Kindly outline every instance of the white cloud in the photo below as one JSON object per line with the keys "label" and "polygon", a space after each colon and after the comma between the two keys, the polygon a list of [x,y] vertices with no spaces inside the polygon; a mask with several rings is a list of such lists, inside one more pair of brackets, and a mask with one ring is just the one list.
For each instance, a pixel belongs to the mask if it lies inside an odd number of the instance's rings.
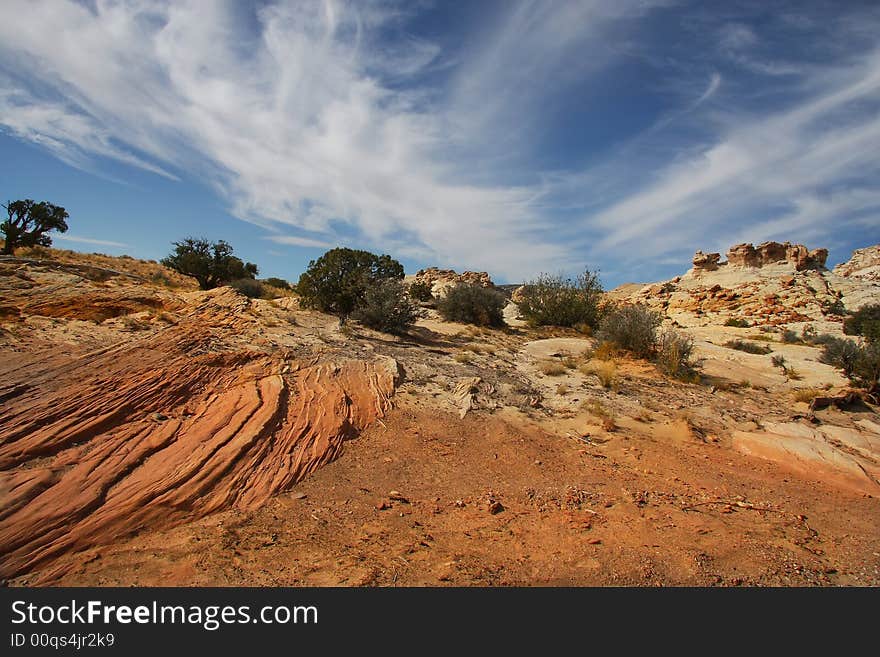
{"label": "white cloud", "polygon": [[654,180],[626,194],[622,199],[582,219],[582,225],[602,235],[593,248],[594,253],[612,250],[626,253],[632,261],[675,249],[724,248],[737,241],[756,241],[773,238],[790,239],[827,236],[868,211],[876,210],[876,182],[880,166],[874,155],[880,148],[880,119],[876,112],[859,110],[880,105],[880,50],[864,57],[856,64],[828,71],[822,81],[810,80],[811,94],[792,108],[767,115],[738,114],[725,118],[719,134],[710,144],[669,163],[655,174]]}
{"label": "white cloud", "polygon": [[[0,4],[0,126],[20,138],[38,143],[71,165],[87,169],[94,157],[107,158],[175,179],[197,179],[213,186],[237,216],[267,229],[266,239],[276,244],[323,248],[344,241],[435,264],[484,269],[511,280],[609,259],[620,266],[749,235],[771,237],[831,233],[827,218],[863,223],[874,206],[880,147],[880,54],[830,61],[822,68],[758,59],[762,36],[735,20],[715,32],[723,61],[675,62],[672,55],[656,57],[657,85],[645,94],[684,90],[644,134],[625,140],[584,171],[517,170],[510,162],[530,153],[554,103],[565,103],[565,91],[578,84],[581,103],[589,104],[588,81],[639,49],[629,30],[661,1],[506,2],[501,17],[472,32],[456,55],[421,37],[385,38],[404,12],[386,3],[296,1],[263,5],[254,13],[238,2],[95,0],[90,5],[62,0],[6,0]],[[738,81],[729,65],[772,74],[779,87],[764,88],[775,109],[737,104]],[[433,87],[421,86],[428,71]]]}
{"label": "white cloud", "polygon": [[403,40],[390,51],[376,47],[370,30],[390,19],[375,6],[340,2],[274,4],[261,8],[256,15],[257,32],[244,30],[237,3],[116,1],[96,0],[94,10],[74,2],[9,0],[0,5],[0,55],[17,77],[0,80],[0,123],[19,137],[40,143],[67,162],[85,168],[90,157],[104,156],[167,176],[196,176],[208,181],[227,198],[235,215],[281,233],[285,225],[328,236],[313,244],[331,244],[337,226],[345,223],[358,241],[405,248],[441,263],[487,268],[501,275],[517,276],[564,261],[567,250],[539,236],[539,219],[529,205],[533,190],[518,187],[475,185],[463,182],[461,162],[448,159],[444,131],[450,116],[418,109],[424,99],[417,89],[386,88],[380,80],[410,77],[437,60],[438,46],[417,39]]}
{"label": "white cloud", "polygon": [[282,235],[277,235],[266,238],[278,244],[303,247],[328,248],[336,245],[333,242],[325,241],[302,237]]}
{"label": "white cloud", "polygon": [[122,248],[130,248],[129,244],[114,241],[98,239],[70,234],[52,234],[51,236],[53,240],[63,241],[86,244],[104,246],[108,246]]}
{"label": "white cloud", "polygon": [[710,79],[706,89],[696,101],[691,109],[695,108],[712,97],[717,92],[721,85],[722,77],[719,73],[715,72],[710,76]]}

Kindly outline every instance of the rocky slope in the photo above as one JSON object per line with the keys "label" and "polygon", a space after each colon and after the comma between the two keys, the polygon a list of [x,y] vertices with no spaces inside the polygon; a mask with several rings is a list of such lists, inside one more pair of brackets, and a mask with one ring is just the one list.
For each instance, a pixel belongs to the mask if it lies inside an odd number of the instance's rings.
{"label": "rocky slope", "polygon": [[755,326],[801,328],[808,323],[823,332],[840,333],[844,313],[880,301],[880,283],[851,273],[862,271],[867,258],[857,251],[853,260],[829,272],[825,267],[827,251],[823,249],[808,250],[804,245],[768,242],[755,247],[750,244],[735,245],[728,252],[726,261],[720,262],[720,254],[697,251],[693,259],[693,267],[683,275],[664,282],[640,286],[625,286],[611,293],[615,298],[644,303],[668,316],[679,325],[692,327],[723,324],[729,320],[740,320]]}
{"label": "rocky slope", "polygon": [[[695,341],[703,372],[699,382],[672,381],[643,360],[593,358],[594,341],[572,331],[515,327],[494,331],[445,322],[431,310],[406,337],[388,336],[299,307],[294,297],[252,301],[226,288],[206,292],[154,283],[149,263],[56,260],[51,252],[38,259],[0,259],[0,548],[2,575],[11,584],[383,585],[584,584],[791,585],[880,584],[880,413],[852,396],[840,372],[818,362],[816,347],[780,343],[776,334],[719,325],[739,308],[671,310]],[[816,264],[798,271],[796,261],[730,265],[682,276],[669,296],[686,304],[695,290],[725,283],[746,299],[759,296],[775,275],[796,280],[778,283],[783,310],[793,292],[835,278]],[[749,354],[724,347],[727,339],[761,334],[773,354]],[[840,326],[812,301],[794,309],[817,326]],[[852,287],[836,298],[850,303],[873,284],[838,277]],[[782,354],[792,371],[784,373],[769,360]],[[806,404],[818,394],[837,404]],[[769,327],[782,314],[767,314]]]}
{"label": "rocky slope", "polygon": [[459,274],[452,270],[433,267],[420,270],[413,276],[409,277],[410,282],[417,282],[427,284],[435,297],[444,297],[449,289],[460,283],[492,288],[494,285],[488,273],[467,271]]}
{"label": "rocky slope", "polygon": [[845,278],[857,279],[870,282],[880,283],[880,245],[875,245],[854,251],[849,261],[839,264],[833,269],[833,273],[838,276]]}
{"label": "rocky slope", "polygon": [[31,569],[66,551],[83,549],[141,530],[167,527],[227,508],[254,508],[339,454],[342,444],[388,410],[398,375],[396,363],[390,359],[303,359],[291,350],[262,350],[240,341],[256,328],[248,299],[226,288],[181,299],[159,290],[134,290],[126,281],[85,292],[91,281],[63,266],[26,266],[9,259],[0,278],[6,318],[100,323],[121,315],[136,321],[142,308],[175,310],[179,317],[160,320],[153,330],[147,324],[130,339],[115,341],[108,335],[106,345],[64,353],[49,347],[15,353],[17,327],[4,331],[5,355],[0,369],[0,471],[0,489],[3,495],[0,576],[7,577]]}

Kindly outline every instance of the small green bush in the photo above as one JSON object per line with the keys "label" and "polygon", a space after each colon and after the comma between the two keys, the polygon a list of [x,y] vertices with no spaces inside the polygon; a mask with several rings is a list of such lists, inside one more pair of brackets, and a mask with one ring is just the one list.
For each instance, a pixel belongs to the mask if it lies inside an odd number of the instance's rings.
{"label": "small green bush", "polygon": [[847,377],[852,377],[861,351],[859,345],[853,340],[838,338],[831,338],[825,342],[819,358],[820,362],[831,365],[842,370]]}
{"label": "small green bush", "polygon": [[397,334],[405,332],[420,316],[419,310],[407,294],[406,288],[402,282],[396,279],[385,279],[366,291],[364,297],[351,316],[366,326],[386,333]]}
{"label": "small green bush", "polygon": [[253,279],[245,278],[232,281],[229,285],[238,292],[250,298],[259,298],[264,294],[264,289],[260,282]]}
{"label": "small green bush", "polygon": [[849,339],[837,339],[825,345],[820,356],[820,361],[841,369],[854,385],[865,389],[872,393],[877,393],[880,380],[880,342],[870,342],[860,345]]}
{"label": "small green bush", "polygon": [[748,353],[759,355],[765,355],[772,352],[771,348],[767,345],[763,345],[738,339],[725,342],[723,346]]}
{"label": "small green bush", "polygon": [[867,390],[872,393],[877,393],[880,389],[877,385],[880,385],[880,343],[874,341],[862,346],[854,368],[853,375],[851,378],[854,384]]}
{"label": "small green bush", "polygon": [[730,318],[725,322],[724,326],[743,328],[748,328],[751,326],[749,322],[745,320],[736,318]]}
{"label": "small green bush", "polygon": [[828,333],[823,333],[821,334],[814,334],[808,338],[807,342],[812,345],[817,346],[822,346],[833,343],[841,339]]}
{"label": "small green bush", "polygon": [[679,378],[694,373],[695,367],[693,360],[694,343],[692,338],[670,329],[661,332],[657,338],[657,343],[655,361],[659,369],[666,375]]}
{"label": "small green bush", "polygon": [[176,247],[173,253],[161,260],[161,264],[184,275],[194,277],[202,290],[212,289],[230,282],[246,278],[254,279],[258,273],[258,265],[244,262],[234,255],[232,246],[223,240],[213,243],[204,238],[188,237],[181,241],[172,243]]}
{"label": "small green bush", "polygon": [[771,358],[771,364],[775,367],[782,368],[784,371],[786,367],[785,363],[785,359],[783,355],[772,355]]}
{"label": "small green bush", "polygon": [[644,306],[638,305],[625,305],[616,308],[607,313],[601,320],[597,336],[602,343],[611,343],[639,358],[647,358],[652,355],[657,343],[657,329],[662,321],[660,315]]}
{"label": "small green bush", "polygon": [[503,311],[506,304],[506,298],[502,294],[494,290],[477,285],[459,283],[450,289],[445,297],[438,302],[437,308],[444,320],[479,325],[477,326],[504,326]]}
{"label": "small green bush", "polygon": [[871,342],[876,342],[880,341],[880,304],[871,304],[863,307],[844,320],[844,333],[848,335],[858,335],[863,336]]}
{"label": "small green bush", "polygon": [[781,333],[780,339],[783,343],[790,344],[796,344],[802,342],[802,340],[797,334],[797,333],[790,329],[786,329]]}
{"label": "small green bush", "polygon": [[603,291],[598,274],[588,270],[574,279],[566,279],[559,275],[542,274],[535,280],[528,282],[521,291],[518,304],[521,316],[532,326],[553,326],[572,327],[578,325],[596,326],[599,320],[599,305]]}
{"label": "small green bush", "polygon": [[432,286],[428,283],[424,281],[415,281],[409,285],[409,296],[416,301],[425,302],[429,302],[433,300]]}
{"label": "small green bush", "polygon": [[287,290],[291,290],[292,288],[288,281],[284,279],[275,277],[270,277],[262,281],[266,284],[280,289]]}

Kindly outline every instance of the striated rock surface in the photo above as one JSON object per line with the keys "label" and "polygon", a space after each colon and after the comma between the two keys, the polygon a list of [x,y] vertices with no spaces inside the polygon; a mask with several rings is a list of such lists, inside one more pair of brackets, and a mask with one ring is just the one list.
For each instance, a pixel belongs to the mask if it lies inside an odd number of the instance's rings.
{"label": "striated rock surface", "polygon": [[880,283],[880,244],[860,249],[854,250],[851,257],[847,262],[839,264],[833,269],[833,273],[844,278]]}
{"label": "striated rock surface", "polygon": [[431,267],[417,272],[414,277],[414,281],[426,283],[430,286],[435,297],[443,297],[450,288],[460,283],[475,285],[491,288],[495,286],[488,273],[467,271],[459,274],[452,270]]}
{"label": "striated rock surface", "polygon": [[[390,358],[324,360],[319,356],[301,359],[294,350],[276,349],[268,353],[233,341],[247,334],[259,335],[250,301],[227,287],[193,295],[180,320],[148,333],[89,350],[9,352],[0,366],[0,496],[4,501],[0,513],[0,576],[7,578],[51,563],[57,556],[101,545],[142,530],[168,527],[227,508],[254,509],[338,455],[344,443],[388,410],[398,377],[398,364]],[[47,311],[43,297],[72,300],[74,291],[14,289],[22,277],[4,276],[6,306],[58,317],[56,305]],[[98,293],[95,304],[80,304],[80,315],[91,319],[104,298]]]}

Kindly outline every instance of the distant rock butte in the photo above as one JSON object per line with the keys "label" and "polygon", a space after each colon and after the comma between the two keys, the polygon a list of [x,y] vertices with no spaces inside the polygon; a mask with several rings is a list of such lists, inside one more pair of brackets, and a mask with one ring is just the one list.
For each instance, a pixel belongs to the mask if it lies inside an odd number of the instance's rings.
{"label": "distant rock butte", "polygon": [[854,250],[849,261],[839,264],[833,269],[833,273],[841,277],[874,282],[880,283],[880,244],[860,249]]}
{"label": "distant rock butte", "polygon": [[743,267],[758,268],[773,265],[792,265],[796,271],[803,271],[809,269],[824,269],[828,254],[828,250],[823,248],[810,250],[802,244],[782,243],[770,241],[759,244],[756,248],[752,243],[744,243],[733,246],[727,251],[727,260],[724,264],[720,262],[720,253],[712,253],[706,254],[698,250],[693,257],[694,272],[717,270],[719,266]]}
{"label": "distant rock butte", "polygon": [[459,274],[453,270],[432,267],[420,270],[414,275],[414,281],[426,283],[431,286],[432,294],[439,297],[445,296],[450,288],[460,283],[475,285],[490,288],[495,286],[488,273],[468,271]]}
{"label": "distant rock butte", "polygon": [[825,267],[828,251],[822,248],[809,250],[805,245],[788,242],[765,242],[756,246],[747,243],[734,245],[727,251],[727,261],[721,262],[721,254],[697,251],[692,260],[693,268],[685,274],[667,281],[640,286],[624,286],[609,293],[614,299],[645,304],[684,326],[702,326],[723,324],[732,319],[745,321],[754,326],[780,326],[818,321],[822,331],[840,331],[843,313],[880,300],[880,245],[855,251],[851,260],[830,271]]}

